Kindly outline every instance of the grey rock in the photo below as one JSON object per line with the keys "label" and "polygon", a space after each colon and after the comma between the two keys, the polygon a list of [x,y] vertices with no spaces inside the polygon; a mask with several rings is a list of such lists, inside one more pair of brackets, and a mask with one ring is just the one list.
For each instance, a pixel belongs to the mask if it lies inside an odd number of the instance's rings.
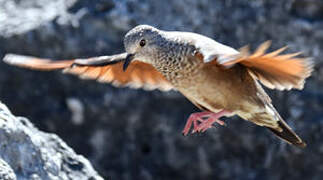
{"label": "grey rock", "polygon": [[[0,157],[10,165],[5,166],[2,161],[0,175],[1,179],[15,179],[24,180],[24,179],[29,180],[31,179],[36,180],[40,179],[45,180],[56,180],[82,179],[86,180],[88,179],[99,180],[103,179],[93,168],[88,160],[87,160],[82,156],[77,154],[69,147],[56,135],[40,131],[32,125],[28,119],[21,117],[14,117],[4,104],[0,103]],[[2,167],[6,167],[8,169],[3,169]]]}
{"label": "grey rock", "polygon": [[[161,1],[137,0],[76,0],[72,1],[50,0],[3,0],[0,4],[0,58],[6,53],[18,53],[43,57],[61,59],[118,53],[123,51],[122,37],[131,28],[138,24],[150,24],[161,29],[194,31],[211,37],[218,41],[238,48],[250,43],[252,50],[265,40],[272,40],[273,44],[272,50],[288,45],[291,52],[301,51],[315,60],[316,65],[314,74],[307,82],[304,90],[287,92],[269,91],[275,105],[280,113],[295,130],[309,144],[305,150],[294,148],[282,142],[260,127],[255,126],[238,118],[226,119],[228,126],[211,129],[202,134],[184,137],[180,133],[189,114],[199,110],[177,92],[162,93],[158,91],[146,92],[142,90],[118,89],[106,84],[101,84],[91,81],[83,81],[69,75],[63,75],[58,72],[37,72],[11,67],[0,62],[0,99],[4,102],[17,114],[28,117],[41,129],[57,134],[79,153],[87,157],[105,178],[116,179],[234,179],[321,179],[323,172],[322,164],[323,110],[323,71],[322,66],[323,58],[323,23],[320,8],[312,8],[319,1],[305,0],[287,0],[283,1],[263,0],[165,0]],[[301,7],[308,7],[305,12]]]}
{"label": "grey rock", "polygon": [[3,180],[16,180],[16,176],[13,171],[12,169],[4,160],[0,159],[0,179]]}

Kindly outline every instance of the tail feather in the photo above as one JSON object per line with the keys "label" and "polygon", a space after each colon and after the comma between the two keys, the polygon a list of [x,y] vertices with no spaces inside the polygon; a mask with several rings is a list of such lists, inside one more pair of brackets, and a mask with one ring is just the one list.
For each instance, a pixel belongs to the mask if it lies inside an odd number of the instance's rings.
{"label": "tail feather", "polygon": [[281,119],[277,122],[279,127],[281,128],[281,131],[274,128],[268,127],[267,128],[271,131],[277,136],[290,144],[292,144],[298,147],[304,148],[305,146],[306,148],[306,143],[289,127],[285,121]]}
{"label": "tail feather", "polygon": [[54,61],[47,59],[38,58],[29,56],[25,56],[12,54],[9,54],[4,57],[3,61],[9,64],[21,67],[46,71],[61,69],[67,68],[71,66],[74,62],[74,60],[68,60]]}
{"label": "tail feather", "polygon": [[251,117],[247,118],[250,121],[256,124],[267,128],[276,135],[276,136],[290,144],[303,148],[307,145],[306,144],[291,128],[281,117],[274,107],[270,104],[266,105],[267,108],[262,111],[253,114]]}

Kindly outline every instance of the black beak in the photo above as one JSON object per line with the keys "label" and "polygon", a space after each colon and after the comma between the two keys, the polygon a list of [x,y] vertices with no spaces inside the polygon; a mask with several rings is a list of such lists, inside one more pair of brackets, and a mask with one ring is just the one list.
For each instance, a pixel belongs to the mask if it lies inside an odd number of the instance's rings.
{"label": "black beak", "polygon": [[123,65],[123,71],[127,71],[126,70],[130,64],[130,63],[134,58],[134,54],[128,54],[126,57],[125,61]]}

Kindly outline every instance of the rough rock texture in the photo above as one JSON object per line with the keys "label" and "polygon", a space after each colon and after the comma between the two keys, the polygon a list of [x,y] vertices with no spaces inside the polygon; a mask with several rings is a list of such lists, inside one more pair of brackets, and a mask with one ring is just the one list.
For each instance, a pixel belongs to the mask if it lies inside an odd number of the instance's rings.
{"label": "rough rock texture", "polygon": [[15,173],[14,175],[14,171],[12,169],[4,160],[0,159],[0,179],[3,180],[15,180],[17,179]]}
{"label": "rough rock texture", "polygon": [[28,0],[0,0],[0,58],[7,52],[54,58],[86,57],[96,55],[111,54],[123,51],[122,38],[126,31],[138,24],[149,24],[163,29],[195,31],[237,48],[250,43],[253,49],[262,42],[269,39],[273,40],[273,49],[288,45],[291,51],[303,51],[305,55],[312,56],[316,64],[315,72],[307,82],[304,91],[279,92],[275,91],[270,92],[275,105],[280,113],[308,144],[307,148],[303,150],[289,146],[271,135],[268,131],[237,118],[227,120],[228,127],[217,127],[199,135],[184,137],[180,133],[189,114],[197,110],[194,106],[177,92],[162,93],[158,91],[146,92],[142,90],[118,89],[106,84],[80,80],[75,77],[54,72],[37,72],[10,67],[0,62],[0,99],[8,105],[16,114],[29,117],[38,128],[58,134],[77,152],[87,157],[103,177],[114,179],[188,179],[320,179],[323,175],[323,138],[323,71],[322,66],[323,58],[323,18],[322,3],[314,0],[287,0],[283,1],[263,0],[165,0],[161,1],[137,0]]}
{"label": "rough rock texture", "polygon": [[21,117],[14,117],[5,105],[0,102],[0,157],[6,162],[0,161],[0,180],[12,180],[16,179],[23,180],[58,180],[79,179],[90,180],[88,179],[97,180],[102,180],[102,179],[87,160],[83,156],[78,155],[59,138],[56,135],[42,132],[33,126],[28,119]]}

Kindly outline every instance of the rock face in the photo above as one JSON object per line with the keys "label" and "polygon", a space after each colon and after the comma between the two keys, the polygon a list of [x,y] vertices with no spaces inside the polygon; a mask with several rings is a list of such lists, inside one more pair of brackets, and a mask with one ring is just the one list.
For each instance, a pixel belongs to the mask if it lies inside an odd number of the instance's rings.
{"label": "rock face", "polygon": [[6,162],[1,159],[0,160],[0,179],[3,180],[16,180],[16,176],[11,168]]}
{"label": "rock face", "polygon": [[89,162],[83,156],[78,155],[59,138],[56,135],[42,132],[33,126],[28,119],[21,117],[17,117],[13,116],[6,106],[0,103],[0,157],[6,162],[0,161],[0,180],[15,180],[16,178],[20,180],[36,180],[40,179],[45,180],[49,179],[53,180],[58,179],[62,180],[75,179],[80,179],[89,180],[87,179],[99,180],[104,179],[98,175]]}
{"label": "rock face", "polygon": [[0,59],[6,53],[16,53],[60,59],[110,54],[123,51],[122,38],[126,31],[138,24],[149,24],[162,29],[194,31],[211,37],[221,42],[237,48],[249,44],[254,48],[264,41],[271,38],[274,50],[288,44],[291,52],[302,51],[307,56],[312,56],[316,64],[316,70],[306,84],[304,91],[281,92],[275,91],[269,92],[277,109],[286,120],[307,143],[308,147],[302,150],[290,146],[282,142],[261,127],[257,127],[238,118],[226,119],[228,126],[211,129],[202,134],[184,137],[180,133],[189,114],[198,110],[193,105],[177,92],[162,93],[158,91],[146,92],[142,90],[118,89],[106,84],[101,84],[91,81],[82,81],[75,77],[54,72],[37,72],[16,68],[0,63],[0,99],[10,107],[14,113],[32,119],[34,124],[41,129],[58,134],[77,152],[89,158],[101,175],[109,179],[188,179],[321,179],[323,172],[321,167],[323,149],[322,142],[323,132],[322,113],[323,107],[322,76],[323,38],[322,3],[312,0],[287,0],[283,1],[263,0],[198,0],[165,0],[161,1],[133,0],[32,0],[25,1],[8,0],[0,0]]}

